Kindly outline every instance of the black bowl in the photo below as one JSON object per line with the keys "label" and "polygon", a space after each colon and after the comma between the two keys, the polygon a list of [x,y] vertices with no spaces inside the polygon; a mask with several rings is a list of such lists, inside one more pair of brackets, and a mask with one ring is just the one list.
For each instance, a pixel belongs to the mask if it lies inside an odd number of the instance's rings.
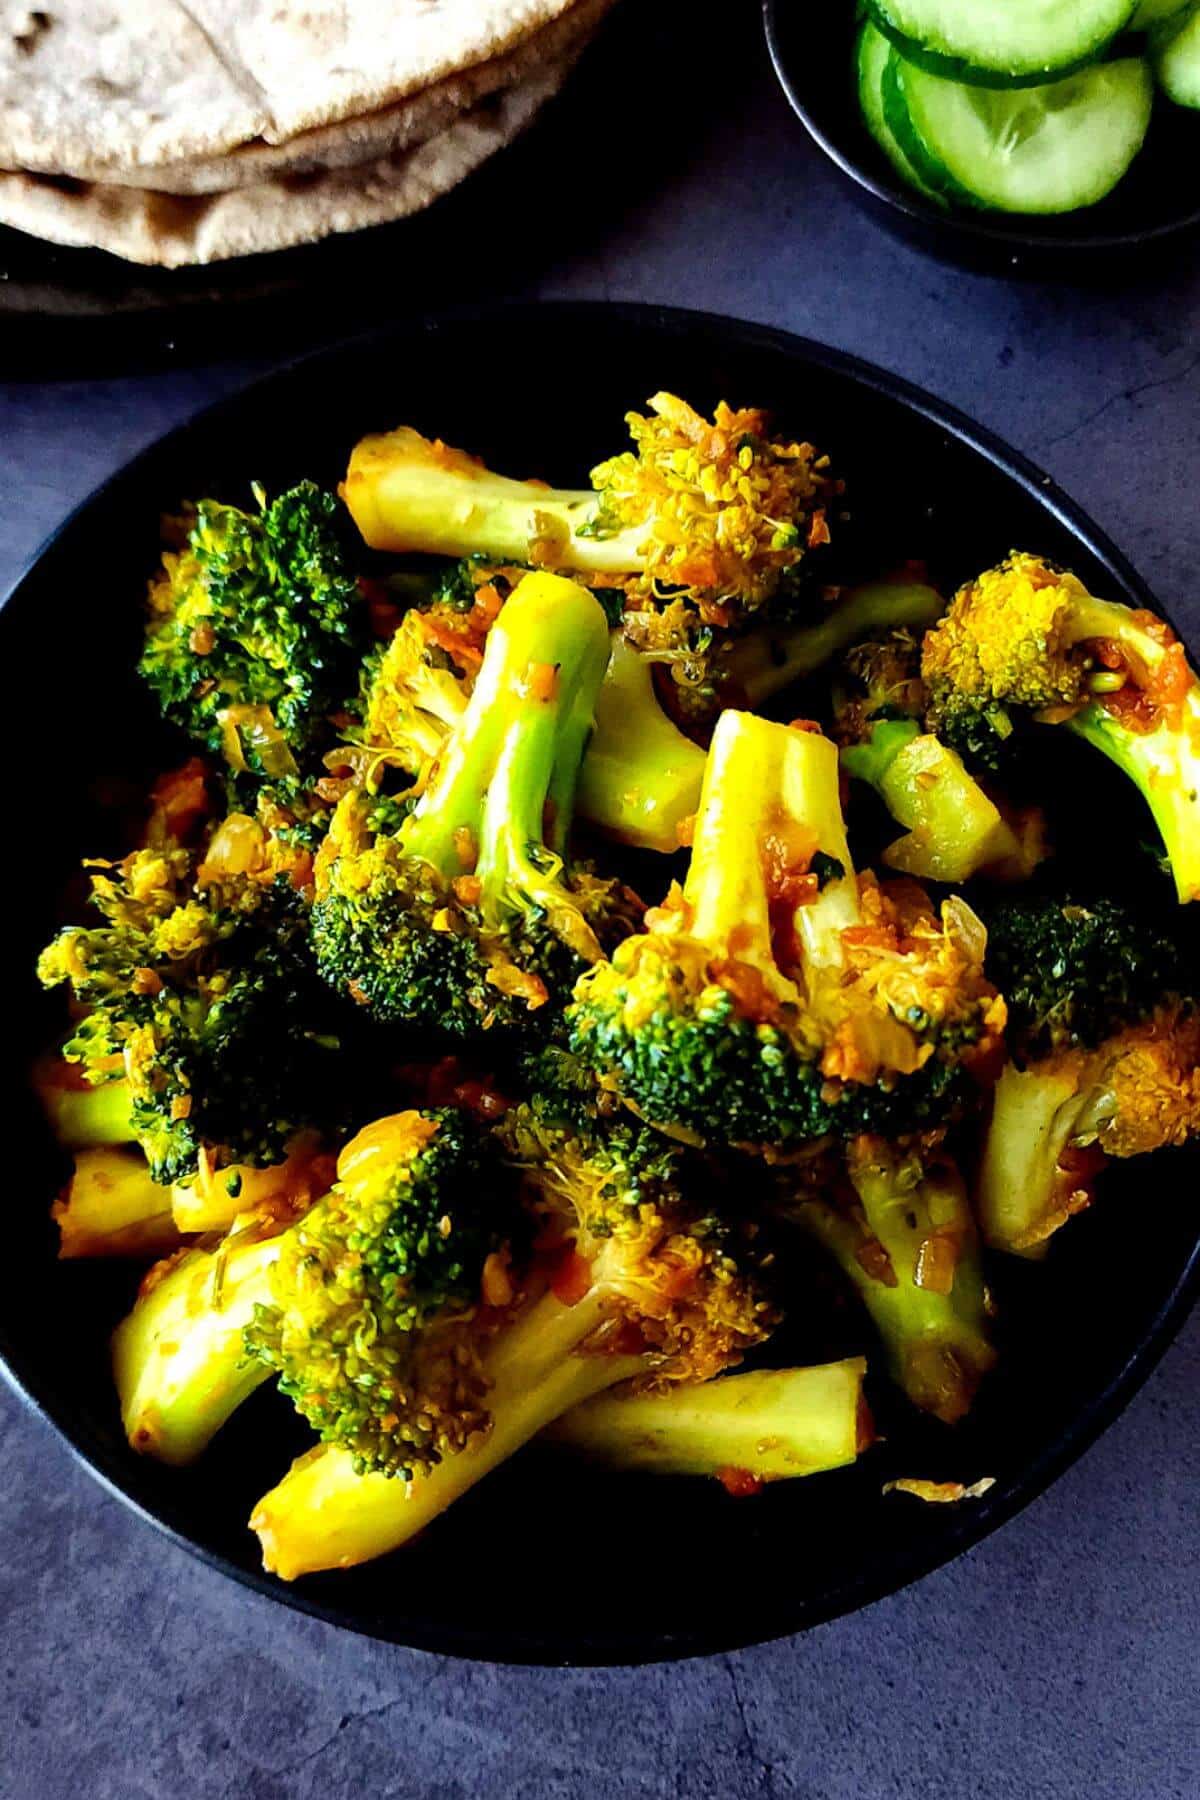
{"label": "black bowl", "polygon": [[[1104,1202],[1058,1239],[1044,1268],[1013,1264],[993,1272],[1007,1323],[1003,1361],[969,1421],[954,1431],[897,1412],[885,1443],[849,1470],[734,1500],[713,1483],[594,1476],[529,1452],[464,1500],[416,1546],[378,1565],[286,1586],[260,1573],[247,1514],[306,1438],[285,1403],[263,1390],[233,1420],[195,1471],[170,1471],[131,1454],[121,1432],[103,1344],[129,1300],[135,1276],[123,1267],[56,1263],[47,1203],[64,1171],[31,1102],[15,1047],[47,1036],[58,1016],[29,973],[78,856],[122,849],[122,808],[167,750],[131,670],[160,511],[201,492],[243,501],[252,475],[273,488],[306,474],[335,481],[358,434],[406,420],[495,457],[502,466],[575,483],[616,440],[621,412],[664,385],[708,408],[720,397],[769,402],[781,420],[829,449],[849,481],[858,535],[900,556],[926,557],[940,580],[952,583],[1020,543],[1071,564],[1097,591],[1142,607],[1151,596],[1111,543],[1036,470],[952,412],[877,370],[796,337],[703,315],[627,306],[525,306],[415,323],[302,363],[217,406],[136,459],[71,517],[12,592],[0,616],[0,662],[8,767],[8,843],[21,877],[4,944],[10,1078],[8,1241],[0,1267],[0,1350],[14,1388],[53,1423],[96,1476],[145,1518],[225,1572],[304,1611],[364,1633],[462,1656],[572,1664],[629,1663],[716,1651],[803,1629],[892,1592],[971,1545],[1026,1504],[1089,1443],[1144,1379],[1181,1321],[1200,1277],[1194,1209],[1166,1204],[1174,1184],[1195,1180],[1195,1161],[1167,1155],[1155,1168],[1154,1224],[1147,1220],[1144,1177],[1110,1179]],[[889,1475],[996,1478],[984,1499],[946,1508],[880,1494]]]}
{"label": "black bowl", "polygon": [[849,4],[805,8],[794,0],[762,0],[767,40],[777,75],[798,118],[883,224],[925,249],[972,266],[1038,275],[1071,274],[1121,281],[1145,274],[1148,257],[1166,255],[1200,225],[1200,118],[1158,96],[1147,141],[1127,176],[1103,203],[1069,214],[1044,218],[942,209],[902,182],[861,121],[855,86],[856,9]]}

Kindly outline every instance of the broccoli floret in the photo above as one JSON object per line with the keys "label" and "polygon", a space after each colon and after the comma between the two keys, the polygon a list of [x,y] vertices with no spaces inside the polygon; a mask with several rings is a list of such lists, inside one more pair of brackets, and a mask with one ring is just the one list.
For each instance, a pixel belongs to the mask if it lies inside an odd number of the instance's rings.
{"label": "broccoli floret", "polygon": [[685,596],[702,614],[727,624],[734,614],[759,608],[809,548],[826,541],[825,503],[837,491],[824,460],[807,444],[770,438],[764,413],[719,406],[711,424],[675,396],[659,394],[650,399],[651,416],[626,415],[635,448],[596,466],[592,490],[564,491],[494,475],[479,460],[407,428],[365,439],[354,449],[342,493],[367,543],[375,549],[461,556],[473,551],[498,560],[627,579],[629,592],[655,605],[664,597]]}
{"label": "broccoli floret", "polygon": [[[322,995],[308,961],[305,909],[288,875],[274,865],[265,838],[253,821],[237,816],[225,821],[200,858],[179,847],[141,850],[93,877],[93,901],[107,922],[99,927],[68,927],[42,952],[37,971],[46,986],[66,983],[86,1011],[66,1041],[63,1054],[100,1096],[115,1089],[111,1109],[122,1110],[160,1183],[186,1181],[205,1159],[211,1166],[276,1163],[296,1132],[319,1116],[329,1054],[315,1027],[314,997]],[[221,861],[236,842],[242,867],[235,876]]]}
{"label": "broccoli floret", "polygon": [[926,696],[920,672],[921,642],[910,628],[852,646],[841,662],[834,735],[842,746],[842,766],[853,778],[872,786],[906,834],[885,849],[882,859],[887,866],[920,879],[959,883],[981,872],[1003,877],[1033,872],[1021,839],[995,803],[968,772],[957,752],[920,727]]}
{"label": "broccoli floret", "polygon": [[649,927],[580,979],[569,1015],[572,1048],[647,1119],[692,1141],[773,1145],[873,1130],[892,1135],[948,1113],[972,1092],[971,1066],[987,1067],[1004,1014],[982,971],[983,927],[960,898],[947,900],[939,918],[915,886],[890,894],[852,868],[839,804],[837,749],[814,732],[726,711],[713,738],[686,885],[646,919]]}
{"label": "broccoli floret", "polygon": [[913,581],[882,581],[836,592],[834,599],[806,595],[805,605],[782,608],[775,604],[727,629],[700,618],[693,607],[678,601],[655,609],[627,610],[622,631],[647,659],[666,667],[670,678],[669,700],[672,710],[691,727],[709,727],[722,709],[733,706],[758,709],[829,663],[841,651],[869,633],[908,627],[920,630],[938,619],[946,604],[933,588]]}
{"label": "broccoli floret", "polygon": [[414,608],[407,612],[390,641],[365,662],[363,675],[361,743],[370,760],[368,768],[371,779],[377,779],[375,764],[395,765],[409,777],[419,778],[439,754],[450,732],[461,723],[482,657],[482,647],[465,633],[457,634],[453,649],[447,649],[438,611]]}
{"label": "broccoli floret", "polygon": [[337,1187],[284,1238],[271,1274],[271,1301],[259,1309],[247,1334],[248,1348],[279,1374],[280,1386],[324,1442],[345,1446],[360,1473],[368,1468],[405,1478],[455,1452],[485,1423],[481,1353],[486,1337],[475,1314],[490,1257],[507,1251],[517,1222],[514,1208],[485,1164],[476,1129],[459,1113],[444,1111],[434,1114],[405,1114],[377,1122],[360,1133],[339,1157]]}
{"label": "broccoli floret", "polygon": [[756,1492],[767,1482],[819,1473],[848,1465],[872,1442],[872,1423],[862,1392],[867,1364],[861,1357],[814,1367],[750,1371],[697,1386],[676,1387],[658,1393],[616,1392],[602,1394],[562,1415],[539,1439],[618,1470],[716,1477],[734,1496]]}
{"label": "broccoli floret", "polygon": [[517,1216],[512,1188],[486,1176],[477,1129],[453,1110],[409,1111],[374,1121],[343,1148],[333,1189],[286,1231],[250,1216],[216,1251],[193,1250],[151,1275],[142,1296],[114,1339],[114,1359],[126,1430],[133,1446],[174,1464],[194,1460],[241,1401],[272,1374],[324,1442],[341,1445],[357,1467],[405,1477],[456,1450],[485,1423],[480,1356],[486,1337],[476,1314],[489,1257],[503,1258]]}
{"label": "broccoli floret", "polygon": [[1140,790],[1159,828],[1181,902],[1196,898],[1200,887],[1200,685],[1172,631],[1156,616],[1092,597],[1075,576],[1056,570],[1034,556],[1014,552],[1007,561],[961,588],[945,618],[927,635],[921,669],[930,694],[929,724],[970,757],[994,761],[997,748],[1013,731],[1013,713],[1026,713],[1044,723],[1062,724],[1106,755]]}
{"label": "broccoli floret", "polygon": [[1145,910],[1104,899],[1085,901],[1041,895],[990,908],[988,967],[1008,1001],[1010,1061],[997,1084],[979,1172],[979,1214],[989,1243],[1026,1254],[1038,1254],[1056,1229],[1090,1202],[1095,1178],[1108,1156],[1125,1157],[1184,1142],[1200,1130],[1200,1029],[1195,948],[1181,929]]}
{"label": "broccoli floret", "polygon": [[500,1143],[519,1173],[536,1232],[534,1260],[526,1274],[516,1271],[497,1298],[510,1308],[483,1352],[488,1429],[405,1486],[374,1473],[358,1476],[348,1452],[331,1448],[301,1460],[257,1508],[251,1522],[263,1544],[266,1566],[287,1579],[316,1569],[347,1566],[396,1549],[565,1410],[620,1382],[655,1389],[703,1381],[724,1369],[767,1335],[777,1316],[757,1273],[762,1251],[735,1238],[689,1183],[679,1151],[636,1124],[582,1127],[572,1119],[556,1121],[544,1104],[513,1108],[498,1125]]}
{"label": "broccoli floret", "polygon": [[1007,897],[983,907],[988,929],[987,968],[1006,998],[1008,1013],[1007,1040],[1011,1052],[1019,1062],[1033,1061],[1055,1049],[1093,1048],[1119,1028],[1149,1017],[1167,995],[1194,992],[1197,977],[1196,948],[1174,921],[1151,908],[1102,896],[1085,900],[1042,894]]}
{"label": "broccoli floret", "polygon": [[892,1376],[915,1405],[950,1423],[966,1414],[982,1377],[996,1361],[987,1333],[988,1304],[981,1271],[977,1236],[962,1177],[943,1151],[863,1136],[847,1146],[845,1191],[803,1193],[788,1204],[793,1217],[831,1253],[860,1295],[885,1346]]}
{"label": "broccoli floret", "polygon": [[537,573],[524,577],[490,630],[481,668],[462,719],[447,737],[413,810],[391,834],[372,829],[370,794],[355,789],[340,803],[317,861],[312,933],[318,965],[326,979],[383,1021],[420,1023],[461,1039],[492,1025],[507,1030],[526,1026],[549,999],[567,994],[578,972],[629,926],[627,890],[564,862],[578,771],[609,654],[608,632],[600,609],[584,588],[558,577]]}
{"label": "broccoli floret", "polygon": [[369,643],[368,615],[338,537],[336,499],[311,483],[301,483],[269,503],[257,488],[258,514],[203,500],[188,519],[184,548],[167,554],[149,592],[149,622],[140,668],[166,716],[227,765],[241,801],[250,804],[248,789],[263,781],[281,786],[283,802],[293,798],[299,776],[311,774],[318,751],[334,740],[330,719],[354,692],[359,662]]}
{"label": "broccoli floret", "polygon": [[527,565],[520,563],[500,565],[482,553],[477,552],[463,557],[444,568],[434,581],[428,603],[429,609],[469,614],[478,612],[482,603],[484,609],[494,612],[527,570]]}

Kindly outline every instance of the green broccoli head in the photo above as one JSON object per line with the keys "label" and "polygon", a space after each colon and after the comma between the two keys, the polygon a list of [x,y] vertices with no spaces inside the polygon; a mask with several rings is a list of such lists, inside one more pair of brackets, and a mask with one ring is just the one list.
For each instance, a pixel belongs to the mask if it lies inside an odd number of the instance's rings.
{"label": "green broccoli head", "polygon": [[328,981],[387,1022],[409,1021],[463,1038],[489,1026],[524,1029],[551,1000],[565,998],[577,973],[628,928],[631,902],[624,888],[564,862],[576,781],[610,650],[602,611],[584,588],[558,577],[534,573],[522,581],[492,627],[467,709],[447,740],[410,813],[391,835],[374,828],[371,796],[355,790],[341,802],[317,861],[312,935],[319,967]]}
{"label": "green broccoli head", "polygon": [[361,683],[362,745],[378,765],[393,764],[415,779],[437,758],[450,732],[461,723],[482,661],[488,633],[513,584],[498,571],[470,559],[450,567],[427,601],[408,607],[391,639],[365,661]]}
{"label": "green broccoli head", "polygon": [[1033,713],[1077,706],[1087,697],[1090,662],[1082,647],[1083,639],[1100,635],[1108,622],[1105,607],[1092,599],[1077,579],[1028,554],[1014,552],[1006,561],[961,587],[942,620],[926,634],[920,671],[928,692],[929,727],[964,754],[986,764],[995,763],[999,747],[1012,732],[1011,710]]}
{"label": "green broccoli head", "polygon": [[489,1257],[499,1260],[499,1280],[519,1218],[512,1198],[514,1185],[498,1167],[488,1167],[477,1128],[452,1109],[395,1114],[366,1126],[341,1153],[334,1190],[283,1237],[270,1277],[271,1294],[246,1331],[247,1348],[279,1374],[280,1386],[324,1441],[347,1449],[357,1468],[408,1478],[458,1450],[487,1423],[486,1384],[480,1360],[489,1333],[478,1315]]}
{"label": "green broccoli head", "polygon": [[557,1086],[543,1087],[508,1109],[493,1130],[502,1153],[521,1175],[526,1208],[535,1225],[535,1247],[549,1265],[552,1318],[564,1303],[578,1312],[571,1329],[576,1345],[594,1334],[597,1355],[606,1344],[615,1356],[641,1358],[625,1368],[622,1378],[652,1387],[702,1381],[718,1373],[767,1335],[779,1318],[767,1283],[768,1241],[757,1228],[747,1229],[752,1211],[743,1197],[731,1208],[698,1158],[641,1122],[582,1104],[575,1074]]}
{"label": "green broccoli head", "polygon": [[310,962],[304,904],[288,876],[264,866],[255,877],[218,878],[211,865],[180,848],[139,850],[110,872],[93,876],[93,901],[108,921],[101,927],[70,927],[60,933],[39,958],[39,977],[49,987],[65,982],[86,1011],[65,1042],[64,1055],[94,1084],[121,1081],[128,1090],[131,1125],[158,1181],[172,1184],[195,1174],[203,1155],[215,1166],[280,1162],[290,1139],[334,1103],[327,1070],[333,1059],[319,1030],[321,991]]}
{"label": "green broccoli head", "polygon": [[974,1076],[992,1057],[1004,1013],[982,971],[984,933],[971,911],[957,898],[946,903],[939,920],[918,889],[891,896],[870,878],[857,879],[851,865],[839,803],[837,751],[818,734],[727,711],[714,734],[686,885],[646,919],[649,927],[580,979],[570,1014],[572,1048],[646,1118],[691,1140],[774,1145],[872,1130],[892,1134],[943,1117],[971,1093]]}
{"label": "green broccoli head", "polygon": [[1123,1027],[1148,1017],[1171,997],[1196,993],[1196,952],[1185,931],[1160,911],[1103,896],[1084,900],[1068,896],[1016,894],[983,907],[988,930],[987,968],[1008,1003],[1008,1048],[1021,1060],[1037,1059],[1055,1050],[1082,1047],[1091,1049]]}
{"label": "green broccoli head", "polygon": [[921,637],[918,629],[904,625],[852,643],[837,663],[833,737],[844,747],[869,743],[876,723],[918,721],[925,710],[926,696],[921,674]]}
{"label": "green broccoli head", "polygon": [[328,720],[354,692],[359,662],[369,642],[368,616],[338,536],[336,498],[306,481],[267,504],[259,489],[257,515],[205,499],[194,508],[182,550],[168,553],[149,593],[149,623],[140,668],[166,716],[228,765],[234,776],[288,782],[309,765],[313,750],[332,737]]}

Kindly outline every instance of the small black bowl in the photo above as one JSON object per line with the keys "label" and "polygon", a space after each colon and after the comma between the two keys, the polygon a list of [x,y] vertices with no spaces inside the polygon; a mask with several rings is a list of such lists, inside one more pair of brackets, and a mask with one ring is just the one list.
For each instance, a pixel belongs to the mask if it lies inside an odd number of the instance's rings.
{"label": "small black bowl", "polygon": [[[174,1471],[132,1453],[122,1434],[104,1346],[134,1293],[136,1272],[109,1264],[57,1262],[48,1204],[65,1171],[27,1092],[23,1046],[46,1041],[61,1019],[56,997],[39,993],[31,970],[80,855],[118,855],[130,842],[126,807],[182,747],[166,743],[134,673],[146,576],[156,557],[159,514],[198,494],[245,503],[252,477],[273,491],[303,476],[335,483],[358,435],[406,421],[466,445],[501,466],[576,485],[621,436],[621,413],[664,386],[709,409],[720,399],[770,405],[782,424],[827,449],[847,481],[852,530],[868,555],[924,559],[945,588],[1021,545],[1072,566],[1096,591],[1138,607],[1153,604],[1146,588],[1104,535],[1037,470],[950,410],[875,368],[785,333],[700,314],[616,305],[535,305],[418,321],[319,355],[222,402],[138,457],[86,502],[39,555],[0,610],[0,707],[8,781],[5,829],[22,873],[8,897],[0,966],[6,1009],[8,1203],[0,1271],[0,1359],[10,1381],[112,1492],[179,1543],[254,1589],[348,1629],[450,1654],[508,1662],[626,1664],[714,1652],[801,1630],[893,1592],[976,1542],[1034,1498],[1110,1421],[1158,1360],[1200,1285],[1195,1209],[1170,1200],[1196,1181],[1197,1158],[1170,1152],[1154,1160],[1152,1222],[1144,1172],[1114,1167],[1099,1205],[1060,1235],[1044,1267],[1009,1261],[989,1271],[1005,1321],[1002,1359],[966,1422],[952,1430],[900,1408],[885,1414],[887,1438],[851,1469],[733,1500],[715,1482],[600,1476],[528,1451],[456,1505],[418,1544],[375,1565],[286,1585],[262,1573],[247,1516],[308,1439],[286,1402],[264,1388],[233,1418],[195,1469]],[[939,1507],[880,1492],[889,1476],[995,1480],[981,1500]],[[852,1316],[845,1341],[807,1342],[803,1315],[787,1350],[799,1360],[862,1348],[862,1327]],[[1109,817],[1107,843],[1133,842]]]}
{"label": "small black bowl", "polygon": [[823,7],[804,6],[796,0],[762,0],[768,46],[779,80],[796,114],[811,136],[854,186],[880,222],[927,251],[973,267],[1034,275],[1081,275],[1120,282],[1146,273],[1147,259],[1164,257],[1200,226],[1200,118],[1158,95],[1147,140],[1128,175],[1105,201],[1074,213],[1043,218],[941,208],[901,181],[862,123],[856,92],[854,54],[857,23],[850,0]]}

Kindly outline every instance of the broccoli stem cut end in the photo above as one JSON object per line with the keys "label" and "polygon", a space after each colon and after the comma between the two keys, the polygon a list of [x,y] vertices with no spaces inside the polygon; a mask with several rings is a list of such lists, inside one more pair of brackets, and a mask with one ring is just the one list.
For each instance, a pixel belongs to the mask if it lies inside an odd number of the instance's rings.
{"label": "broccoli stem cut end", "polygon": [[250,1522],[263,1547],[264,1567],[287,1581],[323,1569],[349,1567],[399,1548],[492,1470],[565,1411],[646,1368],[644,1356],[579,1354],[580,1348],[606,1319],[603,1295],[591,1294],[570,1308],[548,1293],[501,1333],[488,1357],[490,1427],[460,1450],[407,1483],[375,1473],[357,1475],[350,1454],[324,1445],[297,1460],[283,1480],[259,1502]]}
{"label": "broccoli stem cut end", "polygon": [[651,1394],[605,1393],[567,1412],[542,1434],[542,1440],[618,1470],[717,1477],[733,1469],[759,1482],[800,1477],[849,1465],[872,1438],[863,1395],[866,1360],[854,1358],[821,1366],[776,1370],[758,1370]]}

